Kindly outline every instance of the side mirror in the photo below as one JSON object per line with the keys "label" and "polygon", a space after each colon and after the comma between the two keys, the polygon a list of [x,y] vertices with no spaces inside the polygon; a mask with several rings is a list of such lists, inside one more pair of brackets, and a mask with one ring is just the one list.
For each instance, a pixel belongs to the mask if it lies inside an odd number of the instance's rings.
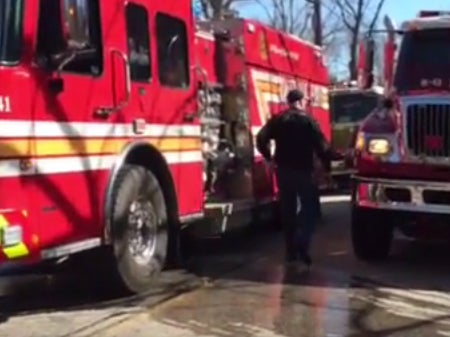
{"label": "side mirror", "polygon": [[65,44],[68,51],[75,51],[87,48],[91,45],[89,21],[89,0],[60,0],[62,30]]}

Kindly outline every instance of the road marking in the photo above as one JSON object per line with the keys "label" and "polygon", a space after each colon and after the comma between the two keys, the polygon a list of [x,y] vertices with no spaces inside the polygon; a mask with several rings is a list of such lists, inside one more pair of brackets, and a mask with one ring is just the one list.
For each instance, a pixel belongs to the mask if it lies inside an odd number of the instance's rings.
{"label": "road marking", "polygon": [[367,285],[368,289],[372,289],[376,295],[370,296],[355,293],[352,297],[375,306],[390,314],[400,317],[422,321],[434,321],[440,325],[450,325],[450,320],[449,316],[450,308],[450,294],[445,292],[426,290],[400,289],[394,287],[396,286],[388,287],[370,282],[362,282],[361,285]]}

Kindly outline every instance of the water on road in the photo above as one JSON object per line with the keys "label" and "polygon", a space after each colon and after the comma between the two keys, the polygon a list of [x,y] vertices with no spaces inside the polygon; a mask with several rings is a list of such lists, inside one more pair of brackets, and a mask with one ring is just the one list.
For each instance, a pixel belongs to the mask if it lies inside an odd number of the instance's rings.
{"label": "water on road", "polygon": [[145,298],[105,300],[72,282],[44,286],[43,290],[35,289],[32,296],[16,296],[3,304],[3,321],[0,325],[0,336],[45,337],[69,336],[130,337],[152,336],[159,337],[267,337],[408,336],[450,336],[450,269],[448,261],[450,250],[446,245],[426,245],[397,239],[392,257],[389,261],[372,265],[357,261],[352,254],[349,232],[349,213],[348,196],[323,198],[326,223],[318,229],[314,244],[314,264],[309,272],[299,266],[285,264],[283,260],[283,243],[280,233],[271,232],[228,242],[224,245],[215,243],[204,246],[189,262],[189,271],[173,271],[165,274],[159,286]]}

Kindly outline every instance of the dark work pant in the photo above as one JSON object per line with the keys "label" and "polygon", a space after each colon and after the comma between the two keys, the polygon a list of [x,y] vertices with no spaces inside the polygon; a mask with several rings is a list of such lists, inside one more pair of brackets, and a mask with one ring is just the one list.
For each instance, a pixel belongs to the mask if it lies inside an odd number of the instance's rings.
{"label": "dark work pant", "polygon": [[312,236],[315,228],[315,224],[318,217],[317,208],[318,189],[313,180],[310,172],[301,171],[285,167],[278,167],[276,170],[277,181],[279,190],[279,198],[282,221],[284,228],[286,243],[287,254],[292,255],[302,251],[309,252]]}
{"label": "dark work pant", "polygon": [[318,186],[316,185],[318,184],[314,184],[314,190],[313,194],[314,200],[314,205],[316,212],[317,219],[323,218],[322,217],[321,205],[320,200],[320,191]]}

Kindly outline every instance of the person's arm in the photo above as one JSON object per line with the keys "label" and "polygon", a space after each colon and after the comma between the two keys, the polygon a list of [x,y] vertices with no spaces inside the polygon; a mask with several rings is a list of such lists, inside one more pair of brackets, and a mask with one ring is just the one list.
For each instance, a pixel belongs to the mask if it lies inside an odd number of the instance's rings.
{"label": "person's arm", "polygon": [[313,139],[313,143],[314,149],[317,155],[321,161],[324,168],[326,172],[330,172],[331,168],[331,162],[332,152],[331,148],[328,144],[325,137],[316,121],[310,117],[309,119],[312,131]]}
{"label": "person's arm", "polygon": [[275,118],[276,117],[272,117],[261,129],[258,133],[256,137],[256,146],[259,153],[268,161],[272,160],[271,156],[270,147],[270,141],[274,138]]}

